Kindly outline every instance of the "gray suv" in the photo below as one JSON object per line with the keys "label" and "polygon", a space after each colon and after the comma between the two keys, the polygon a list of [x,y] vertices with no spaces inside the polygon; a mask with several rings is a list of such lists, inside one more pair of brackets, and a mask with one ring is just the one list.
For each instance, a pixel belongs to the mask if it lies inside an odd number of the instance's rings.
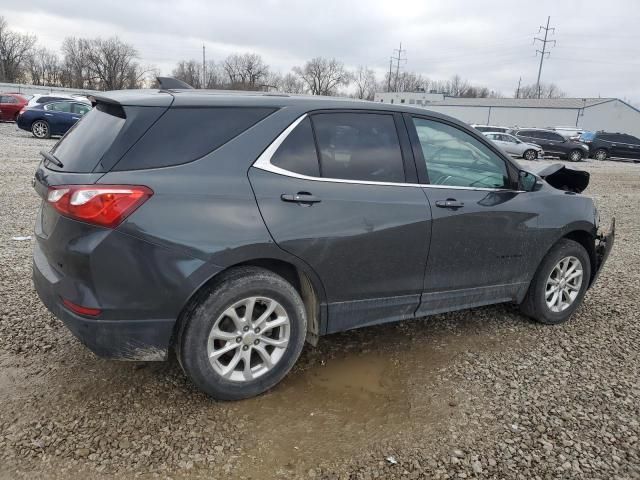
{"label": "gray suv", "polygon": [[89,348],[102,357],[131,360],[164,360],[172,348],[184,370],[197,386],[214,398],[230,400],[254,396],[276,385],[294,365],[306,340],[314,344],[319,336],[380,323],[417,318],[436,313],[503,302],[519,304],[524,314],[548,325],[568,320],[596,278],[613,244],[613,228],[607,235],[598,230],[598,215],[591,198],[579,194],[588,184],[588,174],[553,165],[538,173],[526,172],[478,132],[456,120],[418,108],[339,99],[263,94],[217,94],[203,90],[114,91],[95,98],[95,107],[44,157],[34,177],[34,187],[43,200],[35,228],[34,283],[41,300]]}

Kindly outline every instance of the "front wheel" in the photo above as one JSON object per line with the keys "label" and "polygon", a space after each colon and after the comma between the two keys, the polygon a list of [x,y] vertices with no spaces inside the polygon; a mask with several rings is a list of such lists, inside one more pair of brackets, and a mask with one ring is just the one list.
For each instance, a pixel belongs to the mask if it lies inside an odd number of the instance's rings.
{"label": "front wheel", "polygon": [[179,338],[179,355],[184,371],[198,387],[212,397],[221,400],[237,400],[258,395],[273,387],[284,378],[297,360],[302,350],[306,334],[306,316],[304,304],[295,288],[283,278],[270,271],[256,267],[240,267],[227,272],[201,301],[181,320],[185,323]]}
{"label": "front wheel", "polygon": [[43,120],[38,120],[32,123],[31,129],[32,133],[36,138],[43,139],[48,139],[51,135],[49,126],[47,122]]}
{"label": "front wheel", "polygon": [[574,150],[570,152],[568,157],[570,161],[574,162],[578,162],[582,160],[583,156],[583,155],[582,151],[578,150]]}
{"label": "front wheel", "polygon": [[523,157],[526,160],[532,161],[536,159],[537,157],[537,153],[536,151],[532,149],[529,149],[524,152]]}
{"label": "front wheel", "polygon": [[589,285],[591,265],[589,256],[583,245],[568,239],[561,239],[546,255],[538,269],[530,285],[524,300],[520,306],[522,312],[540,323],[553,325],[565,322],[579,306]]}
{"label": "front wheel", "polygon": [[599,161],[603,161],[607,159],[608,155],[607,151],[604,149],[598,149],[594,154],[594,158]]}

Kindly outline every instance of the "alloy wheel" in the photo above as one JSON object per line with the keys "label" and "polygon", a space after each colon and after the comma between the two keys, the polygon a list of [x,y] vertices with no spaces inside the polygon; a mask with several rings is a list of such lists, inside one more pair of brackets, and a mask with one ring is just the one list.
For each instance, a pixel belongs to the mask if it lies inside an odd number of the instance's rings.
{"label": "alloy wheel", "polygon": [[290,320],[283,306],[274,299],[266,297],[250,297],[239,301],[230,306],[218,317],[209,334],[207,348],[210,364],[220,376],[230,381],[245,382],[253,380],[270,371],[281,359],[289,342],[291,333]]}
{"label": "alloy wheel", "polygon": [[47,136],[48,132],[48,126],[45,122],[41,121],[36,121],[32,126],[32,131],[34,135],[38,138],[44,138]]}
{"label": "alloy wheel", "polygon": [[574,151],[570,153],[570,160],[574,162],[580,161],[582,158],[582,154],[578,151]]}
{"label": "alloy wheel", "polygon": [[607,156],[607,153],[603,150],[598,150],[595,155],[596,160],[602,161],[606,160]]}
{"label": "alloy wheel", "polygon": [[525,158],[528,160],[534,160],[537,158],[537,154],[535,151],[531,150],[527,150],[525,153]]}
{"label": "alloy wheel", "polygon": [[576,299],[580,291],[583,280],[583,269],[582,264],[579,259],[573,256],[568,256],[560,260],[552,270],[547,280],[545,287],[545,300],[548,308],[553,312],[558,313],[563,311],[570,307]]}

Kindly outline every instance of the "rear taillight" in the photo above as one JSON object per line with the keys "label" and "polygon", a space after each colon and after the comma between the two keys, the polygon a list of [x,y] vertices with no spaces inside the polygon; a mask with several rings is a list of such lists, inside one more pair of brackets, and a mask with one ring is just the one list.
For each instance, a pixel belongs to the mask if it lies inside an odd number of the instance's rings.
{"label": "rear taillight", "polygon": [[116,185],[67,185],[50,187],[48,191],[47,202],[61,214],[73,219],[110,228],[114,228],[153,195],[153,191],[146,186]]}
{"label": "rear taillight", "polygon": [[87,307],[76,304],[66,299],[62,298],[63,303],[65,307],[78,314],[88,316],[98,316],[102,311],[99,309]]}

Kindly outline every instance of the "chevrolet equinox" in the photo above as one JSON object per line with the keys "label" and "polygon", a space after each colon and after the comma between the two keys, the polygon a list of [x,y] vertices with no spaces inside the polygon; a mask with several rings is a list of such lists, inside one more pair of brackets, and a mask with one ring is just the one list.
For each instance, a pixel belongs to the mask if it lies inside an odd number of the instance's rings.
{"label": "chevrolet equinox", "polygon": [[319,336],[361,327],[502,302],[517,303],[525,315],[545,324],[560,324],[571,316],[596,278],[613,245],[614,226],[602,232],[592,198],[580,194],[589,182],[589,174],[552,164],[539,171],[526,171],[481,134],[455,119],[420,108],[341,99],[255,93],[239,94],[165,88],[150,90],[108,92],[92,99],[96,106],[49,151],[45,151],[32,183],[42,200],[35,227],[34,284],[43,303],[90,349],[101,357],[131,360],[164,360],[172,348],[188,377],[202,390],[216,399],[232,400],[254,396],[276,385],[295,364],[306,340],[314,344]]}

